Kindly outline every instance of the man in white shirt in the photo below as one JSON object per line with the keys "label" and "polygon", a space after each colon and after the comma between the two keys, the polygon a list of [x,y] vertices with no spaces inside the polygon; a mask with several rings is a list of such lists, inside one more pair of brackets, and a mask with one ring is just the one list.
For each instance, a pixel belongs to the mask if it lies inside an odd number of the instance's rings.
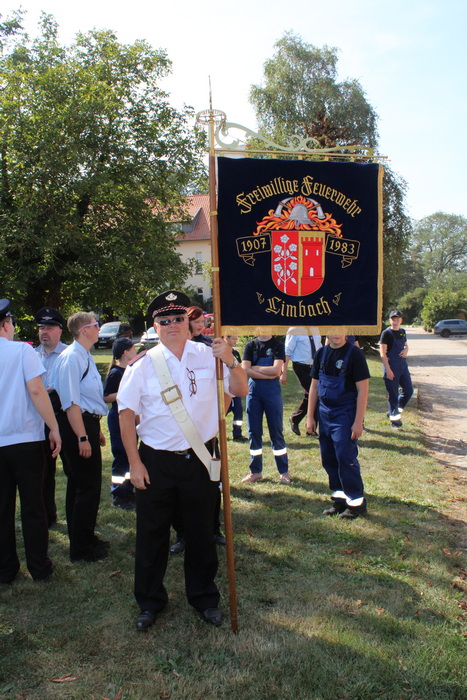
{"label": "man in white shirt", "polygon": [[[170,529],[175,505],[180,505],[186,537],[185,562],[185,583],[188,602],[198,611],[206,622],[218,626],[223,618],[219,609],[219,593],[214,580],[218,564],[213,528],[214,512],[220,481],[212,481],[206,467],[194,451],[173,415],[149,354],[143,353],[127,367],[117,395],[122,439],[129,459],[131,480],[136,489],[137,524],[135,562],[135,596],[140,609],[136,624],[138,630],[145,630],[153,624],[157,613],[165,607],[168,598],[163,583],[168,558]],[[207,448],[213,454],[215,438],[218,431],[217,387],[215,358],[221,359],[230,371],[224,370],[225,411],[234,395],[245,396],[248,392],[247,376],[223,339],[215,338],[211,347],[189,341],[187,309],[190,305],[189,297],[180,292],[171,290],[156,297],[147,311],[152,318],[173,383],[181,396],[185,408]],[[138,451],[136,433],[141,440]],[[136,429],[136,415],[140,419]]]}
{"label": "man in white shirt", "polygon": [[288,377],[287,373],[289,360],[292,361],[293,370],[303,391],[303,396],[300,403],[297,408],[289,419],[290,426],[294,434],[300,435],[299,423],[307,416],[308,399],[311,382],[311,370],[316,352],[321,346],[321,339],[320,335],[310,335],[312,336],[298,334],[299,329],[295,327],[288,328],[285,343],[285,360],[280,381],[282,385],[286,385]]}
{"label": "man in white shirt", "polygon": [[42,485],[44,470],[44,421],[49,428],[50,448],[54,457],[59,453],[61,442],[57,422],[47,393],[42,380],[44,369],[38,356],[28,343],[14,342],[15,327],[8,300],[3,298],[0,302],[0,350],[2,358],[0,365],[0,480],[2,487],[0,491],[0,583],[11,583],[19,571],[20,565],[16,547],[15,526],[16,491],[20,497],[25,555],[29,572],[34,580],[45,580],[52,574],[53,567],[47,553],[48,540],[47,521],[42,492]]}

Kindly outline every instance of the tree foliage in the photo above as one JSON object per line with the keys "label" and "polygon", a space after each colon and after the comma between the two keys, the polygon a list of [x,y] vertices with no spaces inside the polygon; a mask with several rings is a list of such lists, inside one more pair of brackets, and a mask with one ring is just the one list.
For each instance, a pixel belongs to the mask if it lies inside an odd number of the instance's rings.
{"label": "tree foliage", "polygon": [[[305,42],[298,36],[288,31],[275,45],[275,55],[264,63],[264,80],[262,85],[252,85],[249,98],[254,107],[259,129],[278,143],[286,143],[291,135],[312,136],[322,148],[335,146],[360,145],[368,147],[376,147],[378,143],[377,114],[368,101],[360,83],[356,79],[337,80],[338,49],[326,46],[319,48]],[[385,306],[393,305],[400,294],[398,278],[402,270],[404,254],[407,248],[411,231],[411,222],[405,211],[405,197],[407,186],[403,179],[385,165],[383,216],[384,228]]]}
{"label": "tree foliage", "polygon": [[113,32],[96,30],[78,36],[69,48],[59,45],[56,21],[43,13],[37,38],[31,41],[22,29],[20,12],[0,26],[3,53],[0,57],[0,218],[1,225],[0,256],[3,270],[1,295],[23,302],[26,313],[48,303],[68,312],[77,307],[111,306],[126,314],[145,306],[152,293],[168,285],[182,284],[188,272],[176,252],[171,222],[182,219],[183,196],[194,180],[202,175],[201,155],[204,145],[204,134],[192,127],[193,115],[190,109],[174,110],[157,84],[172,68],[165,51],[155,50],[142,40],[130,45],[120,44]]}
{"label": "tree foliage", "polygon": [[427,283],[438,283],[442,280],[455,279],[459,278],[458,272],[467,283],[467,219],[460,215],[449,214],[441,212],[437,212],[415,223],[412,240],[412,254],[422,268]]}
{"label": "tree foliage", "polygon": [[252,85],[249,98],[255,108],[259,128],[279,142],[299,131],[315,136],[324,147],[329,139],[340,144],[360,144],[373,147],[377,145],[377,115],[366,99],[364,92],[358,81],[349,79],[337,83],[338,49],[326,46],[319,48],[305,42],[291,32],[286,32],[282,38],[275,43],[275,55],[264,63],[264,82],[262,86]]}
{"label": "tree foliage", "polygon": [[434,289],[429,292],[425,298],[422,311],[422,319],[424,327],[431,330],[437,322],[442,319],[451,318],[467,317],[467,287],[456,291]]}

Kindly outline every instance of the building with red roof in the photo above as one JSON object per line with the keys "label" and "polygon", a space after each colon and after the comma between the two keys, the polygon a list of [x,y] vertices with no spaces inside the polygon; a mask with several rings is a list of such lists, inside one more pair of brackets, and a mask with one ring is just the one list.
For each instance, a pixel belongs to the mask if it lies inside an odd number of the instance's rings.
{"label": "building with red roof", "polygon": [[181,224],[182,233],[176,236],[177,248],[184,262],[191,260],[196,260],[196,270],[193,275],[186,280],[186,285],[195,288],[202,297],[206,311],[206,302],[212,298],[211,280],[205,279],[203,275],[203,263],[211,261],[211,249],[209,219],[209,194],[200,194],[187,197],[187,220]]}

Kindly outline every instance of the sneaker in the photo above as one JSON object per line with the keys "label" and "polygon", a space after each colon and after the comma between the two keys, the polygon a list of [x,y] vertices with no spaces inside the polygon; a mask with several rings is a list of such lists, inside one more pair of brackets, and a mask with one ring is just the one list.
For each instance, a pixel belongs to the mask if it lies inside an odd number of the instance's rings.
{"label": "sneaker", "polygon": [[394,428],[398,428],[402,427],[402,421],[400,420],[391,420],[391,427]]}
{"label": "sneaker", "polygon": [[262,473],[254,473],[250,472],[246,477],[242,479],[242,483],[253,483],[258,482],[262,480]]}
{"label": "sneaker", "polygon": [[180,539],[170,546],[170,553],[173,554],[177,554],[181,553],[185,551],[186,544],[184,538],[180,538]]}
{"label": "sneaker", "polygon": [[339,514],[339,519],[349,519],[349,520],[358,518],[360,515],[364,515],[368,512],[365,506],[354,507],[348,506],[344,511]]}
{"label": "sneaker", "polygon": [[290,426],[293,433],[299,436],[301,435],[300,430],[298,425],[293,419],[293,417],[290,417],[289,420]]}
{"label": "sneaker", "polygon": [[333,504],[329,507],[323,510],[322,514],[328,516],[333,516],[338,515],[342,513],[346,510],[346,504],[344,503],[333,502]]}
{"label": "sneaker", "polygon": [[112,505],[122,509],[130,511],[131,510],[135,510],[136,508],[135,504],[132,500],[124,498],[118,497],[113,497],[112,501]]}
{"label": "sneaker", "polygon": [[391,422],[400,420],[401,415],[400,414],[399,409],[394,409],[394,410],[390,412],[389,417]]}
{"label": "sneaker", "polygon": [[279,481],[282,485],[283,484],[289,485],[291,482],[291,478],[288,472],[286,472],[280,475]]}

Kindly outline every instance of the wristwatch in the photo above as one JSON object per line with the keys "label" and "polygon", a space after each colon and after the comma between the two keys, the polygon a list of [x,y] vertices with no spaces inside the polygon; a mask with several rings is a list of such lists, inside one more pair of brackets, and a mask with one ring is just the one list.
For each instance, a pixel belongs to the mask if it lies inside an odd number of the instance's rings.
{"label": "wristwatch", "polygon": [[236,368],[240,364],[238,360],[234,357],[233,363],[230,365],[225,364],[229,370],[232,370]]}
{"label": "wristwatch", "polygon": [[88,435],[86,435],[78,437],[78,442],[84,442],[88,441]]}

